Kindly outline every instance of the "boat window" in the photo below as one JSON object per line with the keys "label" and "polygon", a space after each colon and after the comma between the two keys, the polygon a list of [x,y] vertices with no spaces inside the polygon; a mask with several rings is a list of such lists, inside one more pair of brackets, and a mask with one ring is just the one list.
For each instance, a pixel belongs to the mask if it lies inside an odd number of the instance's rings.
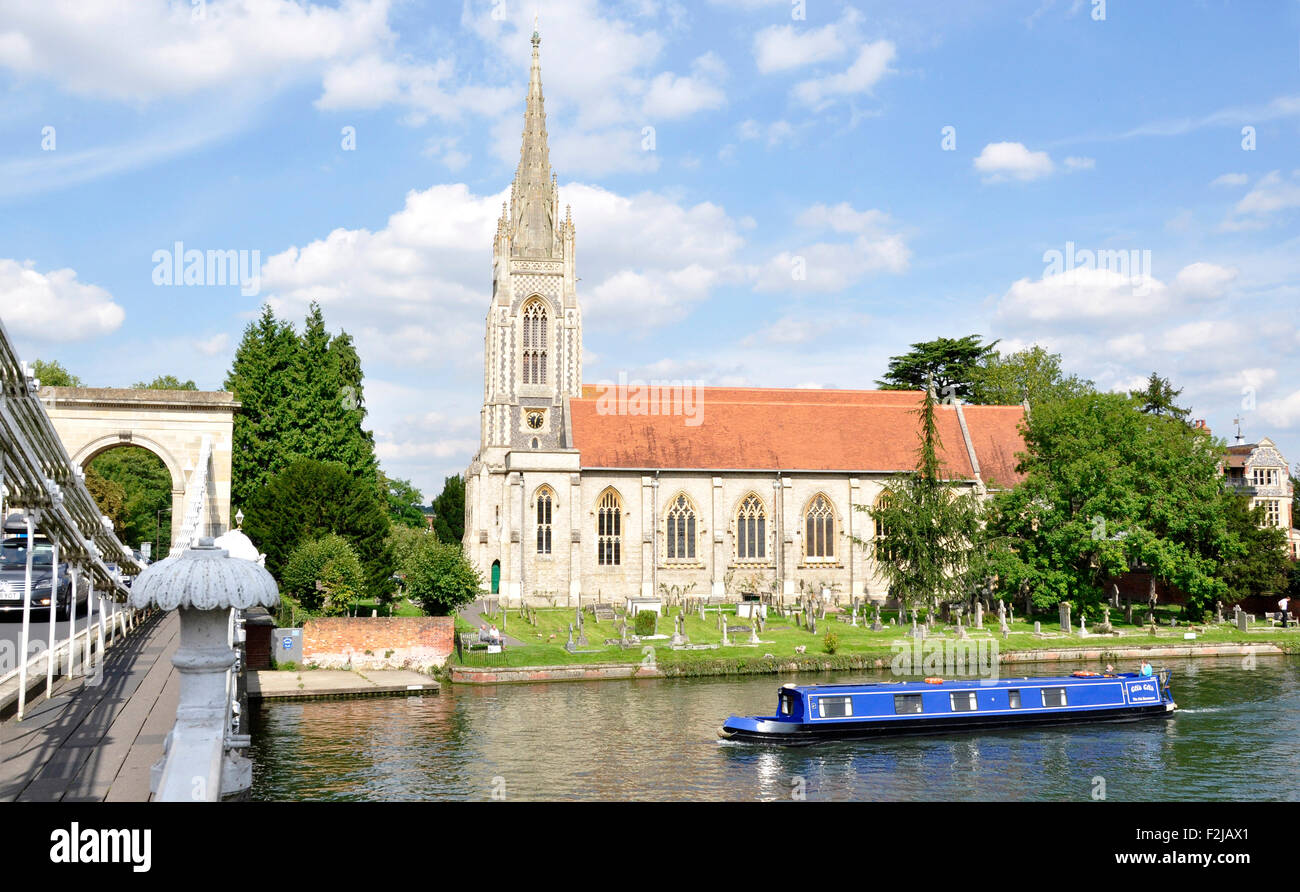
{"label": "boat window", "polygon": [[791,716],[793,713],[793,695],[786,693],[782,693],[779,698],[779,715]]}
{"label": "boat window", "polygon": [[955,692],[950,694],[950,700],[952,711],[973,711],[977,709],[976,692],[971,691],[965,692]]}
{"label": "boat window", "polygon": [[1042,691],[1044,707],[1063,707],[1067,705],[1066,688],[1043,688]]}
{"label": "boat window", "polygon": [[1020,691],[1017,689],[1012,689],[1008,691],[1010,708],[1015,709],[1021,708],[1021,702]]}
{"label": "boat window", "polygon": [[895,703],[895,710],[896,714],[918,714],[922,712],[922,696],[918,694],[916,695],[895,695],[894,699]]}
{"label": "boat window", "polygon": [[847,697],[818,697],[819,716],[823,718],[840,717],[847,717],[852,715],[851,698]]}

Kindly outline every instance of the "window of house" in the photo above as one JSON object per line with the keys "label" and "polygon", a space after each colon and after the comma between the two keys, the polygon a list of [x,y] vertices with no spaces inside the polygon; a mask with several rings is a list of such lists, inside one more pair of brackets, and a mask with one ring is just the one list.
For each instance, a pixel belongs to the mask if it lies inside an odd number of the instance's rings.
{"label": "window of house", "polygon": [[686,560],[694,560],[696,556],[696,515],[692,505],[685,495],[681,494],[671,504],[667,519],[667,557],[669,561]]}
{"label": "window of house", "polygon": [[808,558],[827,560],[834,558],[834,514],[829,501],[825,496],[819,494],[810,504],[805,518],[806,524],[805,550]]}
{"label": "window of house", "polygon": [[605,566],[621,565],[621,501],[616,491],[608,490],[599,500],[597,514],[597,549],[598,565]]}
{"label": "window of house", "polygon": [[537,554],[552,554],[552,514],[553,498],[550,489],[544,489],[539,492],[536,503],[537,523]]}
{"label": "window of house", "polygon": [[1280,504],[1279,500],[1273,499],[1260,500],[1256,503],[1264,508],[1265,522],[1270,526],[1276,527],[1281,525],[1281,519]]}
{"label": "window of house", "polygon": [[736,531],[737,558],[741,560],[761,560],[766,558],[766,517],[762,501],[755,495],[751,494],[743,500],[738,513]]}

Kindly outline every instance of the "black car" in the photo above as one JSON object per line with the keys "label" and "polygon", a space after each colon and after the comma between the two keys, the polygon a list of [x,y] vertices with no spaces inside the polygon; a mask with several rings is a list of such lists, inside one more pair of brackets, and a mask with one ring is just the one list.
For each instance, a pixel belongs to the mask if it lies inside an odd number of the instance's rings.
{"label": "black car", "polygon": [[[24,603],[27,551],[27,537],[26,526],[20,515],[11,515],[4,525],[3,537],[0,541],[0,617],[20,618]],[[53,565],[53,544],[39,532],[34,536],[31,604],[34,612],[48,610],[52,599]],[[67,564],[61,562],[58,569],[57,618],[64,619],[68,617],[72,587]],[[79,590],[78,611],[87,603],[87,595]]]}

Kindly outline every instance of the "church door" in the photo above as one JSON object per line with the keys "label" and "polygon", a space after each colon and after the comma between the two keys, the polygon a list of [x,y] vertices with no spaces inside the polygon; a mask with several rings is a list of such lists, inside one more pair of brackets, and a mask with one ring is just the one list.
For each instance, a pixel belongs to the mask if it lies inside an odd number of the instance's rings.
{"label": "church door", "polygon": [[491,594],[499,594],[501,569],[499,560],[493,562],[491,570]]}

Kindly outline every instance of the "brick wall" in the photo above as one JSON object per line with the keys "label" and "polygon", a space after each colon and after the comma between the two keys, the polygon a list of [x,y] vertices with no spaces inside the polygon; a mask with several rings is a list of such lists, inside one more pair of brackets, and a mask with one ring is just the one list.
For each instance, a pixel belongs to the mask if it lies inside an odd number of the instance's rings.
{"label": "brick wall", "polygon": [[454,623],[451,617],[358,617],[354,618],[319,618],[307,620],[303,628],[304,663],[322,668],[385,669],[407,669],[425,672],[445,664],[454,647]]}

